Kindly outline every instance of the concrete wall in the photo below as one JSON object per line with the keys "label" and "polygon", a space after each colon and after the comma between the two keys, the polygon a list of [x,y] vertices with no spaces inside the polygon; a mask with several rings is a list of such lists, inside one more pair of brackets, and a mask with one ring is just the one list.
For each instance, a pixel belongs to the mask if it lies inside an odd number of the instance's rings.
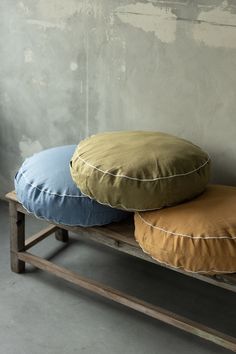
{"label": "concrete wall", "polygon": [[158,130],[168,132],[189,139],[203,147],[211,154],[214,165],[214,181],[236,185],[236,5],[236,1],[208,0],[137,1],[131,0],[0,0],[0,186],[1,196],[12,187],[12,178],[25,157],[43,149],[57,145],[75,143],[89,134],[107,130],[136,129]]}

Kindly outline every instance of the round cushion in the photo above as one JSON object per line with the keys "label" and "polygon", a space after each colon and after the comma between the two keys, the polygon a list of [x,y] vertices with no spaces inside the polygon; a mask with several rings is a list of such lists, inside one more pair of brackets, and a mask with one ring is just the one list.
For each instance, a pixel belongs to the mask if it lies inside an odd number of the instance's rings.
{"label": "round cushion", "polygon": [[45,150],[32,156],[25,161],[16,175],[15,180],[15,187],[18,199],[29,212],[40,218],[46,219],[55,223],[76,226],[76,225],[85,226],[103,225],[124,219],[127,215],[125,212],[101,205],[82,194],[76,186],[70,176],[69,163],[71,157],[76,147],[74,144],[70,146],[63,146]]}
{"label": "round cushion", "polygon": [[235,211],[236,201],[236,187],[217,185],[210,185],[203,194],[188,202],[169,208],[148,212],[140,212],[135,214],[135,237],[142,249],[157,261],[176,268],[182,268],[187,271],[191,272],[208,273],[212,274],[236,272],[236,215]]}
{"label": "round cushion", "polygon": [[195,145],[187,141],[168,134],[157,132],[129,131],[96,134],[81,142],[78,146],[71,160],[71,176],[83,193],[103,204],[122,209],[131,210],[151,210],[173,205],[196,196],[204,190],[209,178],[209,167],[210,163],[208,155]]}

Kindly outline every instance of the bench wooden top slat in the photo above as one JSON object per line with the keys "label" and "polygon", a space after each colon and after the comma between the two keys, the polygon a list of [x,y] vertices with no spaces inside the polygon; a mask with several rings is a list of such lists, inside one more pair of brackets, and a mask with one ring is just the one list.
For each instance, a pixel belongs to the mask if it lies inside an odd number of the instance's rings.
{"label": "bench wooden top slat", "polygon": [[7,193],[5,197],[6,197],[6,199],[17,202],[16,192],[14,191],[10,191],[12,192]]}
{"label": "bench wooden top slat", "polygon": [[[167,265],[164,265],[154,260],[148,255],[143,252],[136,241],[134,237],[134,224],[132,219],[128,219],[118,223],[114,223],[104,226],[85,227],[75,226],[69,226],[52,223],[60,228],[60,227],[76,233],[82,232],[98,234],[113,240],[117,242],[128,246],[134,249],[133,255],[145,260],[175,271],[182,274],[219,286],[231,290],[236,291],[236,273],[230,274],[218,274],[213,276],[209,276],[204,274],[194,273],[187,272],[181,269],[175,269]],[[17,199],[15,191],[13,191],[6,194],[6,199],[13,202],[17,203],[20,211],[26,214],[28,214],[21,204]]]}

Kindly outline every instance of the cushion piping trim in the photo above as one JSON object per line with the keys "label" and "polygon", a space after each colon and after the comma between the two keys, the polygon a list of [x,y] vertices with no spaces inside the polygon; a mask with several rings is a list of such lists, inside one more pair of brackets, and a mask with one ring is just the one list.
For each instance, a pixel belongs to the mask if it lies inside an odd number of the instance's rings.
{"label": "cushion piping trim", "polygon": [[212,273],[216,274],[223,273],[235,273],[236,271],[236,270],[232,271],[224,270],[213,270],[215,269],[209,270],[204,270],[194,271],[184,268],[186,267],[180,266],[175,266],[168,263],[160,260],[157,258],[153,256],[147,251],[146,251],[137,239],[135,236],[135,238],[136,240],[143,252],[148,255],[153,259],[159,263],[169,267],[173,269],[183,269],[184,271],[197,274],[202,273]]}
{"label": "cushion piping trim", "polygon": [[201,240],[210,239],[214,239],[218,240],[223,239],[229,239],[231,240],[236,239],[236,235],[235,237],[219,236],[221,237],[209,236],[202,237],[200,236],[193,236],[186,234],[178,233],[170,231],[158,226],[155,226],[148,222],[137,212],[137,214],[142,221],[149,226],[153,227],[151,228],[159,229],[157,230],[167,233],[165,234],[169,234],[175,236],[185,237],[193,239],[203,239]]}
{"label": "cushion piping trim", "polygon": [[[31,186],[36,189],[37,189],[42,192],[45,193],[52,195],[55,195],[60,197],[64,197],[81,198],[86,198],[86,196],[84,195],[79,196],[66,194],[60,194],[51,192],[41,189],[36,185],[30,182],[29,181],[28,179],[22,171],[18,171],[17,174],[19,174],[24,177],[25,180],[27,184]],[[78,190],[80,189],[77,186]],[[16,178],[15,179],[16,181]]]}
{"label": "cushion piping trim", "polygon": [[208,159],[200,166],[192,170],[185,173],[171,175],[169,176],[165,176],[148,179],[149,178],[143,178],[145,179],[133,177],[121,174],[114,174],[108,171],[103,171],[105,170],[100,169],[83,159],[79,156],[76,157],[81,160],[84,163],[95,170],[96,170],[104,174],[108,174],[114,177],[125,178],[138,181],[149,182],[166,179],[170,178],[179,177],[191,174],[199,170],[205,166],[210,160],[210,158],[208,155]]}

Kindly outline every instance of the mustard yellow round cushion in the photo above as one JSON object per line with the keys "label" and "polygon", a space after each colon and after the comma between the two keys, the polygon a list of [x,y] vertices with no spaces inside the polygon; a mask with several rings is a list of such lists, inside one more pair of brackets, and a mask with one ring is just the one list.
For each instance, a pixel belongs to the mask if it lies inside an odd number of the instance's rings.
{"label": "mustard yellow round cushion", "polygon": [[135,213],[135,237],[142,249],[157,261],[176,268],[182,268],[187,271],[192,272],[207,273],[211,274],[236,272],[236,215],[235,211],[236,203],[236,187],[217,185],[209,185],[204,193],[191,201],[169,208],[148,212],[139,212]]}
{"label": "mustard yellow round cushion", "polygon": [[131,131],[120,131],[103,133],[92,136],[81,142],[78,146],[71,160],[71,174],[74,181],[83,193],[99,202],[113,207],[132,211],[137,210],[151,210],[173,205],[196,196],[204,190],[209,178],[209,169],[210,163],[208,155],[197,146],[190,142],[168,134],[157,132]]}

